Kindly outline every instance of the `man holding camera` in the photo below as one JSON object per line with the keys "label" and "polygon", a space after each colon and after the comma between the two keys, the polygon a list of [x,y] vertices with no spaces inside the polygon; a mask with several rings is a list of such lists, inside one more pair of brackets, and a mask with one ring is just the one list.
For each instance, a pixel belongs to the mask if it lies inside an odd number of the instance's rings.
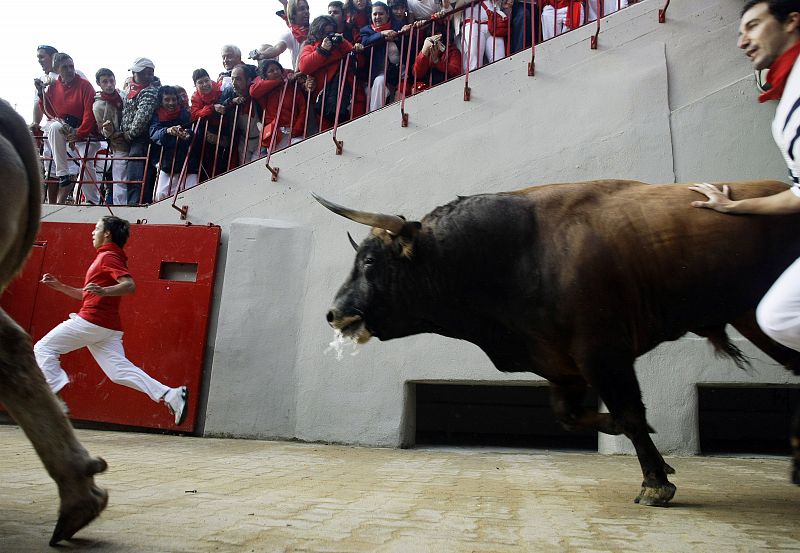
{"label": "man holding camera", "polygon": [[[68,163],[70,162],[68,148],[80,158],[87,152],[86,141],[95,128],[95,122],[92,108],[95,94],[94,88],[88,81],[76,74],[74,63],[71,57],[64,53],[56,53],[53,57],[53,68],[59,77],[46,86],[43,80],[37,79],[35,84],[39,98],[39,108],[52,120],[45,131],[53,155],[58,185],[56,202],[61,204],[65,203],[71,184]],[[96,203],[99,199],[99,195],[93,183],[84,189],[87,199]],[[84,178],[88,177],[93,181],[93,175],[84,174]],[[83,173],[94,169],[86,168]]]}

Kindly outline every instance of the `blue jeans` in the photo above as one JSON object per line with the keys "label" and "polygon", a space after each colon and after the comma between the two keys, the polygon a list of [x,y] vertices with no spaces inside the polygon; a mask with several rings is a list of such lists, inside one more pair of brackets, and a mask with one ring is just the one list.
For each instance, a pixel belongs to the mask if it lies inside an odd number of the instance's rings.
{"label": "blue jeans", "polygon": [[537,38],[537,43],[540,42],[540,11],[537,3],[531,11],[531,6],[534,2],[530,1],[517,1],[513,3],[511,18],[511,54],[516,53],[531,46],[532,41],[531,24],[531,19],[533,16],[533,26],[535,34]]}

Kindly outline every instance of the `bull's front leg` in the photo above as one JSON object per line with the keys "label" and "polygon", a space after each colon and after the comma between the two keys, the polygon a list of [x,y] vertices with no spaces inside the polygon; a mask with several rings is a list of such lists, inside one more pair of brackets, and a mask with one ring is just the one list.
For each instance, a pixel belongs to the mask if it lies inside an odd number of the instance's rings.
{"label": "bull's front leg", "polygon": [[94,475],[107,469],[104,459],[91,457],[77,439],[70,423],[47,384],[35,360],[30,337],[4,312],[0,309],[0,401],[23,430],[31,442],[49,474],[57,484],[60,498],[59,518],[50,542],[51,546],[62,540],[71,538],[75,533],[95,519],[106,506],[108,499],[107,492],[95,484]]}
{"label": "bull's front leg", "polygon": [[674,496],[676,488],[666,477],[676,471],[666,463],[649,436],[653,431],[646,421],[645,408],[641,398],[641,392],[634,372],[633,359],[628,359],[624,356],[613,357],[606,355],[599,359],[595,358],[579,364],[588,382],[594,387],[608,408],[613,421],[613,427],[621,429],[634,445],[643,475],[641,490],[635,500],[638,504],[652,506],[666,506]]}

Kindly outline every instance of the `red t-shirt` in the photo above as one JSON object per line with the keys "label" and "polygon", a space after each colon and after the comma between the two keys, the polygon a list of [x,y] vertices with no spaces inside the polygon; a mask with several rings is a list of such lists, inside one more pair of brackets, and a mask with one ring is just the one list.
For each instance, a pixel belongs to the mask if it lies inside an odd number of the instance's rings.
{"label": "red t-shirt", "polygon": [[[108,243],[98,248],[95,259],[87,271],[84,286],[93,283],[104,287],[116,285],[121,277],[131,276],[127,266],[127,257],[122,248],[113,243]],[[101,327],[121,331],[122,327],[119,312],[121,296],[100,296],[84,291],[82,305],[78,315],[85,320]]]}

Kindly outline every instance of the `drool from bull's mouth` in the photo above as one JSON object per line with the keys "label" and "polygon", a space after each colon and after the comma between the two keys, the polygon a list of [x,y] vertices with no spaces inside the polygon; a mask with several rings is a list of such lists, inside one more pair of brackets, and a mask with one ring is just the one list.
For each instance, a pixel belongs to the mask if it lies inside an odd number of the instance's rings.
{"label": "drool from bull's mouth", "polygon": [[355,336],[346,336],[339,330],[335,330],[333,339],[323,353],[325,355],[332,351],[336,353],[337,361],[341,361],[344,354],[345,346],[349,346],[352,347],[351,356],[357,355],[360,351],[358,348],[358,342]]}

